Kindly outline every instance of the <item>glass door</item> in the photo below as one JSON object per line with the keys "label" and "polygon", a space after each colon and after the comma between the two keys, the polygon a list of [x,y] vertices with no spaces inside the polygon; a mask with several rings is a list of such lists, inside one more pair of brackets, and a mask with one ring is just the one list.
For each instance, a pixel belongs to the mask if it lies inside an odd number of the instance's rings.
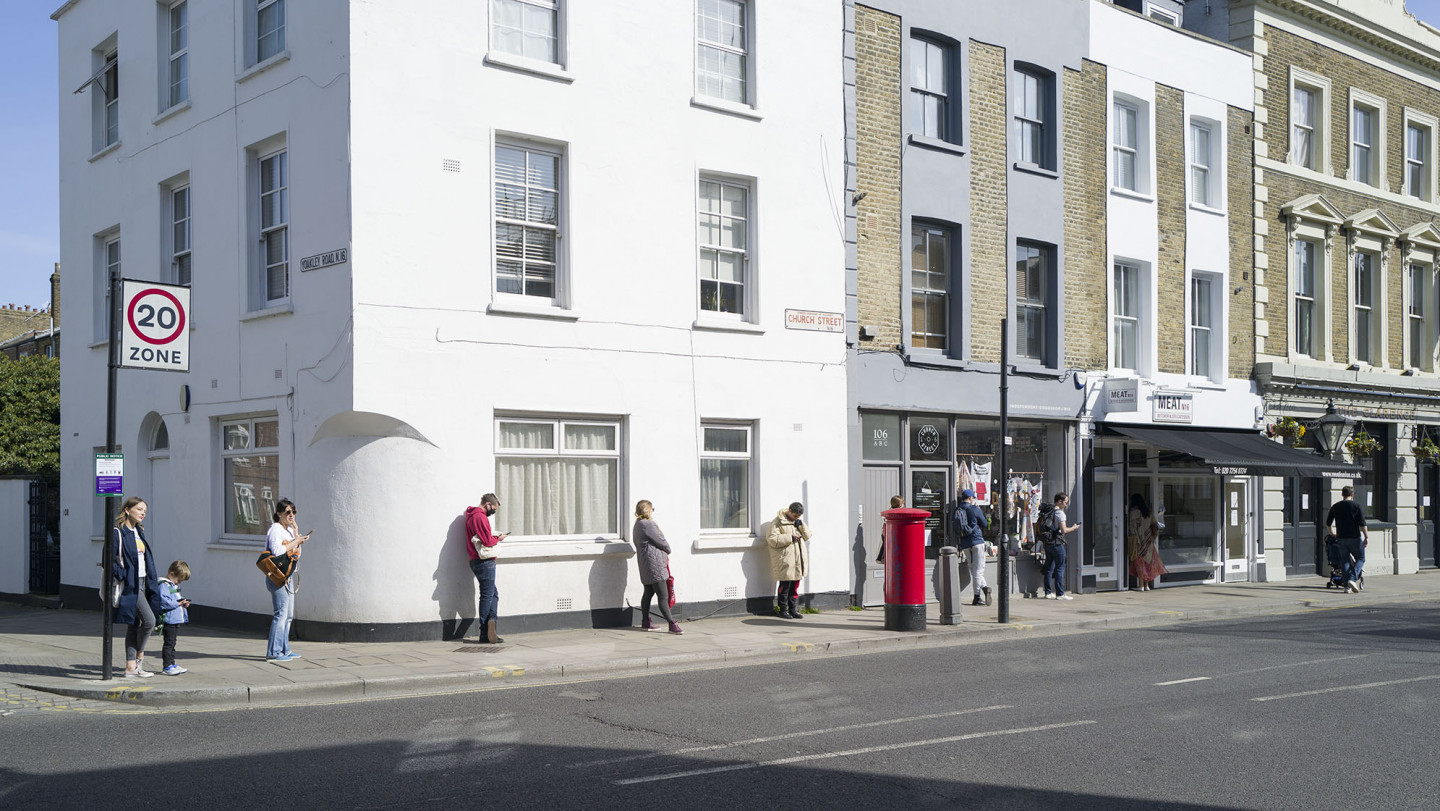
{"label": "glass door", "polygon": [[1221,505],[1223,546],[1223,579],[1228,582],[1249,580],[1253,559],[1249,554],[1252,536],[1248,492],[1250,483],[1245,479],[1226,478],[1223,487],[1224,497]]}
{"label": "glass door", "polygon": [[1419,491],[1417,495],[1418,515],[1418,544],[1419,566],[1424,567],[1435,567],[1440,560],[1437,548],[1440,544],[1440,539],[1437,535],[1437,505],[1440,505],[1440,466],[1433,460],[1418,463],[1418,478]]}
{"label": "glass door", "polygon": [[925,520],[925,557],[932,560],[938,558],[939,549],[948,544],[948,523],[945,519],[946,509],[952,500],[949,469],[911,469],[911,490],[907,507],[929,511],[931,516]]}
{"label": "glass door", "polygon": [[1121,563],[1123,559],[1125,534],[1119,473],[1097,473],[1095,475],[1092,502],[1094,513],[1088,517],[1090,526],[1083,530],[1086,534],[1086,553],[1083,562],[1082,577],[1093,576],[1097,590],[1119,589],[1122,576]]}

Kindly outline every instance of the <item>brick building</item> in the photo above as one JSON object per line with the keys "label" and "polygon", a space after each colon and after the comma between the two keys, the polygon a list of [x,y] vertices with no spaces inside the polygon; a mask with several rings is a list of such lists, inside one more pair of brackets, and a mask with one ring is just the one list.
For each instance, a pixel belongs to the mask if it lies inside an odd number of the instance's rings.
{"label": "brick building", "polygon": [[56,263],[51,278],[51,302],[49,306],[40,308],[25,306],[8,305],[0,309],[0,354],[13,359],[39,353],[55,358],[59,353],[59,263]]}
{"label": "brick building", "polygon": [[[1352,420],[1351,435],[1373,437],[1381,447],[1368,455],[1340,451],[1364,469],[1354,478],[1275,477],[1266,479],[1264,526],[1267,551],[1284,562],[1269,573],[1272,579],[1324,572],[1320,538],[1328,507],[1342,484],[1353,483],[1371,526],[1367,573],[1406,573],[1437,564],[1435,506],[1440,500],[1436,463],[1414,453],[1423,438],[1440,439],[1440,396],[1437,392],[1437,260],[1440,256],[1440,199],[1436,195],[1436,150],[1440,108],[1440,34],[1409,15],[1402,0],[1251,0],[1214,3],[1209,17],[1195,17],[1187,24],[1255,52],[1256,368],[1270,423],[1288,417],[1313,425],[1332,400],[1337,411]],[[1318,452],[1317,432],[1312,430],[1299,443]]]}
{"label": "brick building", "polygon": [[[1071,519],[1086,519],[1069,561],[1072,586],[1126,588],[1125,529],[1128,496],[1137,493],[1172,512],[1160,549],[1171,571],[1162,585],[1263,577],[1265,561],[1259,518],[1260,475],[1307,462],[1260,437],[1261,399],[1251,376],[1255,349],[1252,183],[1254,83],[1251,53],[1180,28],[1182,5],[1068,0],[1027,4],[1044,26],[1017,28],[1002,5],[874,1],[847,13],[847,80],[853,83],[847,119],[851,213],[848,234],[852,495],[855,517],[857,595],[866,603],[879,601],[879,514],[893,494],[934,513],[926,554],[934,558],[945,537],[943,515],[958,488],[973,485],[993,509],[1002,503],[995,491],[1017,494],[1034,508],[1061,491],[1072,495]],[[1000,330],[1002,317],[1010,321],[1009,465],[998,469]],[[1022,542],[1034,536],[1024,510],[1010,511]]]}

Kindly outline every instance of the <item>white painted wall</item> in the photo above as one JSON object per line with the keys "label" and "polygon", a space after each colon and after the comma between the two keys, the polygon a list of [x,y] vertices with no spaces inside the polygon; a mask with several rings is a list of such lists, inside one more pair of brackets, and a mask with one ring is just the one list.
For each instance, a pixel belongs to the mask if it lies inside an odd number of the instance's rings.
{"label": "white painted wall", "polygon": [[[150,97],[122,106],[121,148],[90,162],[90,102],[68,93],[91,73],[89,49],[118,29],[122,75],[155,76],[158,47],[154,2],[129,0],[112,4],[79,3],[60,16],[62,263],[93,267],[93,234],[120,224],[126,277],[155,279],[164,263],[159,183],[191,171],[196,245],[191,374],[121,371],[118,440],[127,452],[127,489],[150,500],[149,527],[159,558],[186,558],[195,574],[190,590],[204,604],[264,614],[270,601],[253,566],[256,546],[221,542],[219,424],[226,417],[271,412],[281,423],[281,493],[298,501],[302,528],[318,530],[306,554],[298,619],[366,623],[426,622],[474,612],[475,591],[455,521],[493,485],[495,411],[612,415],[624,419],[622,503],[649,498],[670,541],[682,600],[719,600],[730,586],[742,597],[773,593],[763,538],[699,539],[697,451],[702,418],[755,421],[755,531],[789,501],[804,500],[816,535],[809,592],[848,590],[844,512],[844,334],[785,330],[785,308],[843,312],[841,7],[823,0],[757,4],[757,119],[692,106],[693,7],[679,3],[568,4],[568,84],[484,63],[488,3],[451,4],[442,25],[406,5],[338,0],[287,4],[288,61],[236,83],[237,18],[228,8],[191,10],[191,108],[157,123]],[[490,162],[497,130],[566,143],[572,320],[491,313]],[[704,170],[753,178],[759,322],[749,331],[696,330],[695,177]],[[576,608],[615,608],[640,597],[625,518],[615,540],[581,545],[540,540],[506,547],[500,575],[501,615],[552,613],[561,597]],[[281,133],[290,151],[292,297],[288,311],[247,319],[246,146]],[[104,443],[104,349],[67,342],[62,375],[64,534],[79,539],[92,534],[91,451]],[[99,543],[66,545],[65,582],[85,583],[99,553]],[[68,274],[62,296],[68,312],[92,312],[90,275]],[[300,257],[350,247],[349,264],[301,273]],[[156,419],[164,419],[172,444],[167,458],[143,454]],[[372,435],[387,418],[409,437]],[[191,410],[179,411],[180,385],[191,387]],[[365,435],[316,435],[326,425]],[[444,158],[461,161],[459,173],[440,171]]]}
{"label": "white painted wall", "polygon": [[[100,548],[91,450],[105,444],[105,347],[89,345],[94,296],[95,234],[118,224],[122,242],[122,273],[128,278],[158,280],[169,266],[161,184],[185,172],[190,172],[194,253],[190,374],[129,370],[119,372],[117,441],[126,453],[126,490],[150,501],[147,523],[158,560],[186,559],[195,574],[190,589],[207,605],[268,614],[269,600],[254,571],[255,548],[218,543],[222,516],[219,498],[218,419],[266,412],[279,415],[282,441],[281,491],[303,503],[319,503],[325,474],[295,452],[294,424],[313,424],[350,406],[349,267],[300,273],[298,259],[349,243],[348,48],[345,0],[287,3],[290,58],[239,82],[241,4],[190,3],[190,107],[158,121],[159,6],[149,0],[77,3],[59,18],[60,102],[61,262],[79,271],[62,277],[62,305],[82,327],[62,348],[62,485],[63,583],[88,585]],[[247,320],[250,284],[248,214],[252,199],[245,152],[248,145],[285,133],[290,153],[291,307],[268,317]],[[92,73],[90,49],[113,34],[118,36],[121,94],[120,147],[91,162],[90,95],[70,93]],[[146,455],[154,419],[163,418],[170,435],[170,458],[151,462]],[[180,412],[180,386],[191,389],[191,410]]]}

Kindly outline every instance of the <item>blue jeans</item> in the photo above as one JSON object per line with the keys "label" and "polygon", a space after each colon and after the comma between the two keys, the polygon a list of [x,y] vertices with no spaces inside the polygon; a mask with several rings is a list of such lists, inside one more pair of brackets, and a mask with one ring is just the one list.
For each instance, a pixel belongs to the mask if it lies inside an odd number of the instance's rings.
{"label": "blue jeans", "polygon": [[1361,576],[1365,559],[1365,549],[1362,538],[1350,538],[1338,539],[1343,554],[1348,558],[1353,557],[1353,562],[1349,562],[1343,569],[1346,580],[1358,582]]}
{"label": "blue jeans", "polygon": [[273,611],[266,657],[272,659],[291,653],[288,640],[293,616],[293,604],[294,596],[287,586],[276,586],[267,579],[266,585],[271,594]]}
{"label": "blue jeans", "polygon": [[496,559],[473,559],[468,563],[479,584],[479,598],[477,616],[477,623],[483,636],[485,632],[487,621],[497,619],[498,609],[498,591],[496,587]]}
{"label": "blue jeans", "polygon": [[1045,545],[1045,551],[1046,559],[1044,569],[1044,590],[1046,594],[1054,593],[1057,597],[1064,596],[1064,588],[1065,570],[1067,557],[1066,546],[1062,545]]}

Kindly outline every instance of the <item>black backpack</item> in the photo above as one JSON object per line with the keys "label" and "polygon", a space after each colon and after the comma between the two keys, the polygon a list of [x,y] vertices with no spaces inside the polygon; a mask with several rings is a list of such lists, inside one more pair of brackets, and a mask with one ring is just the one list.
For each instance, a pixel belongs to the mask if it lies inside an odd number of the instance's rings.
{"label": "black backpack", "polygon": [[1064,544],[1063,533],[1061,533],[1053,504],[1047,503],[1041,505],[1035,525],[1036,537],[1047,546],[1059,546]]}
{"label": "black backpack", "polygon": [[965,507],[964,503],[956,503],[952,518],[952,533],[955,540],[962,540],[970,538],[975,528],[973,520]]}

